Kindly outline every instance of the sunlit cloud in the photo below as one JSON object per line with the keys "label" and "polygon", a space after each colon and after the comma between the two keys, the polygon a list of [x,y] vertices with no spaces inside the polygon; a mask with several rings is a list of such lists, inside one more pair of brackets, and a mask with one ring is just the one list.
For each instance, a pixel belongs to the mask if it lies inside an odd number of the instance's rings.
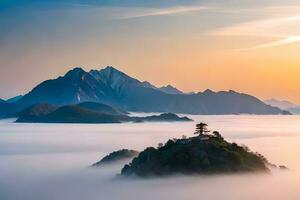
{"label": "sunlit cloud", "polygon": [[283,38],[283,39],[272,42],[259,45],[257,45],[252,47],[239,49],[240,50],[249,50],[265,48],[280,46],[294,43],[300,42],[300,36],[289,36],[285,38]]}
{"label": "sunlit cloud", "polygon": [[269,43],[268,43],[261,45],[256,46],[256,48],[262,48],[271,47],[283,45],[297,42],[300,42],[300,36],[290,36],[284,39]]}
{"label": "sunlit cloud", "polygon": [[214,31],[210,32],[210,35],[223,36],[253,36],[272,37],[281,37],[285,35],[284,33],[280,33],[285,31],[287,30],[280,30],[281,26],[300,21],[300,16],[292,16],[294,17],[276,18],[272,19],[258,20],[242,23],[235,25],[221,28]]}
{"label": "sunlit cloud", "polygon": [[173,7],[158,9],[139,9],[138,11],[126,14],[123,16],[118,17],[118,19],[129,19],[146,17],[157,16],[161,16],[174,15],[184,13],[193,12],[211,9],[211,8],[203,6],[186,6],[184,7]]}
{"label": "sunlit cloud", "polygon": [[244,14],[246,13],[265,14],[277,16],[276,15],[282,16],[287,15],[298,14],[300,11],[300,5],[286,5],[284,6],[273,6],[257,7],[251,8],[229,9],[223,9],[222,12],[227,13]]}
{"label": "sunlit cloud", "polygon": [[210,32],[209,35],[218,36],[249,36],[269,38],[273,38],[275,41],[247,48],[245,49],[252,49],[265,48],[277,46],[285,45],[297,42],[300,42],[300,28],[298,24],[300,21],[300,16],[288,16],[290,17],[274,18],[251,21],[238,24],[231,26],[220,28],[216,30]]}

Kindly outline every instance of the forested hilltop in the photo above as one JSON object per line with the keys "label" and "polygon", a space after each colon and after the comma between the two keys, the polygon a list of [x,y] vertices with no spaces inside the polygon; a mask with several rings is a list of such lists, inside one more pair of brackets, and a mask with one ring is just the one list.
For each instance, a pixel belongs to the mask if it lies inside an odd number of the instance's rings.
{"label": "forested hilltop", "polygon": [[207,125],[204,123],[197,124],[196,133],[195,131],[196,136],[192,137],[186,137],[184,136],[180,139],[170,139],[164,144],[161,143],[157,148],[151,147],[147,148],[134,158],[130,164],[124,166],[121,172],[122,175],[127,176],[133,175],[143,177],[160,176],[164,176],[176,174],[204,174],[227,173],[252,172],[269,172],[268,166],[272,166],[265,157],[258,153],[254,153],[247,147],[226,141],[219,132],[215,131],[211,132],[207,129]]}

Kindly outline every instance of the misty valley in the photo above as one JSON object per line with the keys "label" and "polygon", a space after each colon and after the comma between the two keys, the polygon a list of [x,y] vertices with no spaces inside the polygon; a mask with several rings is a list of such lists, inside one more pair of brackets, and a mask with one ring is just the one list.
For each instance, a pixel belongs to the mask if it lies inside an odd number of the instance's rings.
{"label": "misty valley", "polygon": [[[0,162],[1,187],[0,192],[1,199],[58,199],[135,199],[139,198],[146,199],[193,199],[197,196],[201,196],[207,199],[280,199],[284,198],[293,199],[298,199],[298,181],[300,180],[298,151],[300,143],[299,135],[300,129],[298,116],[286,116],[282,115],[274,116],[240,115],[213,116],[189,115],[187,116],[195,121],[185,122],[156,122],[112,124],[47,124],[13,123],[12,119],[1,120],[0,133],[1,131],[0,145],[1,149]],[[205,121],[212,130],[218,130],[225,140],[248,146],[252,151],[262,153],[270,162],[287,166],[290,170],[281,170],[277,168],[270,168],[270,172],[219,174],[209,175],[205,174],[193,175],[176,174],[165,177],[140,178],[136,177],[120,177],[121,170],[125,165],[130,163],[131,159],[124,159],[99,167],[89,167],[110,153],[124,148],[133,149],[140,152],[149,147],[159,148],[160,143],[167,142],[170,138],[194,137],[195,123]],[[136,116],[146,116],[150,114],[135,113]],[[211,188],[218,191],[213,193]]]}

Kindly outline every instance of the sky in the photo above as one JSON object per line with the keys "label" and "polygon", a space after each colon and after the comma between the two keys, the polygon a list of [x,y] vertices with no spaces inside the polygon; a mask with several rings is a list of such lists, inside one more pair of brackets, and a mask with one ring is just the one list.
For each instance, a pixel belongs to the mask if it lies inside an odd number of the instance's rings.
{"label": "sky", "polygon": [[108,65],[113,66],[126,73],[140,80],[146,80],[157,86],[170,84],[185,92],[202,91],[208,88],[217,91],[230,89],[256,96],[261,99],[275,98],[289,100],[296,103],[300,103],[300,59],[299,55],[300,45],[300,0],[294,0],[221,0],[126,0],[59,0],[0,0],[0,98],[6,98],[20,94],[25,94],[42,81],[58,77],[74,67],[80,66],[86,70],[103,68]]}

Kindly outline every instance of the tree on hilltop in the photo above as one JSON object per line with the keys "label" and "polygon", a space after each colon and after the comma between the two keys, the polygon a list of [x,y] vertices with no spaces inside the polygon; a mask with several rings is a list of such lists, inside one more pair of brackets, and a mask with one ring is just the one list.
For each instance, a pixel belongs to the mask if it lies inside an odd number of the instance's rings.
{"label": "tree on hilltop", "polygon": [[207,124],[200,122],[202,123],[196,124],[196,129],[194,134],[199,134],[197,135],[201,136],[205,135],[210,132],[210,129],[209,131],[207,127],[209,126]]}

